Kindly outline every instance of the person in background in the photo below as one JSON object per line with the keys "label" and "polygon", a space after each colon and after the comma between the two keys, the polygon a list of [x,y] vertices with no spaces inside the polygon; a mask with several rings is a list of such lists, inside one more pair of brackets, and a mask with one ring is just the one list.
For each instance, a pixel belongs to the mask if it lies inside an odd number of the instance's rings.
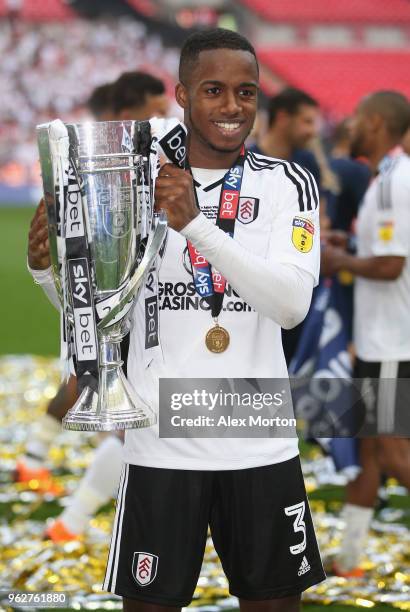
{"label": "person in background", "polygon": [[[287,160],[292,164],[298,164],[312,174],[316,182],[320,187],[321,181],[320,168],[313,153],[306,148],[309,142],[318,134],[319,112],[319,106],[317,101],[304,91],[293,88],[286,88],[278,94],[272,97],[268,104],[268,127],[265,133],[261,133],[257,143],[250,148],[253,152],[276,158]],[[290,330],[282,330],[282,339],[286,362],[289,364],[296,351],[302,328],[303,323]]]}
{"label": "person in background", "polygon": [[[117,436],[111,435],[104,438],[81,482],[59,519],[50,524],[46,533],[53,541],[63,541],[75,539],[83,533],[96,510],[110,500],[115,493],[120,478],[122,451],[122,442]],[[133,118],[137,120],[146,120],[153,116],[166,116],[168,109],[168,100],[163,82],[149,74],[141,72],[123,73],[115,83],[103,85],[94,90],[88,101],[88,107],[97,120],[124,120]],[[45,465],[49,450],[56,436],[61,430],[61,420],[77,399],[77,381],[75,376],[71,375],[67,383],[61,385],[55,397],[50,401],[45,414],[32,424],[24,456],[18,462],[16,468],[16,480],[20,482],[28,482],[33,479],[39,480],[40,491],[56,494],[62,494],[62,488],[58,485]],[[34,272],[34,276],[40,278],[50,265],[47,240],[48,237],[44,204],[40,203],[30,229],[31,256],[29,256],[29,266]],[[126,365],[128,350],[128,335],[122,342],[122,357]]]}
{"label": "person in background", "polygon": [[345,527],[340,551],[335,562],[334,571],[341,576],[359,576],[363,574],[359,564],[377,498],[377,494],[382,473],[393,476],[410,489],[410,444],[408,439],[393,436],[403,410],[407,413],[408,394],[403,403],[400,379],[410,379],[410,207],[410,158],[401,147],[403,137],[410,125],[410,105],[405,96],[393,91],[380,91],[365,98],[358,106],[353,123],[352,155],[367,157],[374,178],[365,194],[357,219],[357,255],[351,254],[337,246],[328,243],[323,251],[328,274],[346,271],[355,276],[354,301],[354,340],[356,355],[354,378],[363,380],[361,392],[365,394],[370,384],[370,392],[354,409],[365,418],[364,431],[381,434],[376,437],[359,439],[361,471],[357,478],[347,485],[347,502],[344,508]]}
{"label": "person in background", "polygon": [[371,175],[370,169],[365,162],[351,158],[351,140],[352,118],[346,118],[337,125],[333,133],[332,146],[329,162],[331,168],[338,178],[339,182],[339,193],[333,198],[328,199],[327,213],[330,219],[332,229],[348,232],[352,231],[352,224],[358,213],[359,205],[367,189]]}
{"label": "person in background", "polygon": [[94,89],[89,98],[86,105],[92,116],[95,121],[108,121],[113,120],[112,99],[113,83],[106,83],[99,86]]}
{"label": "person in background", "polygon": [[286,88],[278,94],[272,97],[269,101],[267,109],[268,113],[268,129],[259,135],[258,142],[250,148],[255,152],[299,164],[313,175],[318,185],[320,185],[320,169],[313,153],[307,149],[308,143],[318,134],[319,110],[319,105],[317,101],[304,91],[293,88]]}

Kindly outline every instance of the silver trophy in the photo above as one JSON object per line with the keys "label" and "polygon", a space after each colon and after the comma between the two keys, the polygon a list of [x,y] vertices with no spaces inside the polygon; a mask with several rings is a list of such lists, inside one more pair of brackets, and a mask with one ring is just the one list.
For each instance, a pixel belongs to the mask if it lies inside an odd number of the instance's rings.
{"label": "silver trophy", "polygon": [[71,349],[74,354],[77,377],[83,389],[77,402],[69,411],[63,421],[64,429],[102,431],[148,427],[156,422],[155,415],[136,394],[124,376],[119,345],[129,329],[131,312],[139,290],[148,272],[153,270],[166,233],[166,219],[164,214],[156,215],[153,210],[153,192],[152,171],[156,161],[150,151],[151,139],[149,122],[135,121],[65,124],[58,120],[37,127],[42,176],[49,228],[50,253],[55,282],[64,314],[63,330],[69,358]]}

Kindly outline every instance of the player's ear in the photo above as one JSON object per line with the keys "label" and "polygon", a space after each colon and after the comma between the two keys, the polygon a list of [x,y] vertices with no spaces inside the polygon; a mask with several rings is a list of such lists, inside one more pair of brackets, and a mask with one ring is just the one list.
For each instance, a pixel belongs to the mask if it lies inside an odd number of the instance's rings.
{"label": "player's ear", "polygon": [[188,104],[188,93],[186,87],[180,82],[178,82],[175,88],[175,98],[178,104],[181,108],[186,109]]}
{"label": "player's ear", "polygon": [[369,113],[368,118],[368,123],[370,127],[373,132],[379,131],[382,128],[385,121],[381,114],[380,113],[372,112],[374,113]]}

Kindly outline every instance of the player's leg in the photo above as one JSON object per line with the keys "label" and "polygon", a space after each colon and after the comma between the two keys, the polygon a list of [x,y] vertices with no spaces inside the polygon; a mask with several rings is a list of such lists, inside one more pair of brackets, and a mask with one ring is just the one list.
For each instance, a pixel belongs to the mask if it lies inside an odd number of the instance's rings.
{"label": "player's leg", "polygon": [[46,461],[50,448],[54,442],[56,437],[61,431],[61,421],[68,410],[75,402],[77,398],[76,377],[70,376],[69,381],[61,385],[56,395],[48,404],[47,412],[33,422],[29,430],[25,453],[17,463],[15,477],[17,482],[29,482],[36,479],[39,483],[39,490],[56,494],[62,493],[62,488],[54,481],[50,472],[44,465]]}
{"label": "player's leg", "polygon": [[256,601],[251,601],[240,599],[239,602],[241,612],[300,612],[300,607],[301,595],[292,596],[274,600]]}
{"label": "player's leg", "polygon": [[365,547],[365,542],[373,515],[381,479],[381,474],[377,459],[376,448],[376,441],[372,438],[360,440],[360,457],[361,471],[357,478],[346,486],[346,503],[341,514],[345,523],[342,533],[340,550],[334,562],[334,572],[338,575],[348,577],[360,577],[363,573],[359,566],[361,556]]}
{"label": "player's leg", "polygon": [[177,609],[190,604],[200,572],[206,541],[213,477],[213,473],[180,470],[151,468],[126,464],[121,477],[111,543],[103,588],[125,598],[125,610],[141,610],[139,603]]}
{"label": "player's leg", "polygon": [[389,476],[396,478],[400,484],[410,490],[410,441],[406,439],[383,436],[377,439],[377,457],[382,471]]}
{"label": "player's leg", "polygon": [[68,382],[61,385],[57,393],[49,403],[45,414],[40,417],[31,425],[28,437],[25,454],[23,460],[26,465],[31,468],[38,468],[42,466],[48,454],[50,447],[54,441],[56,436],[61,430],[61,421],[70,407],[75,403],[77,397],[76,376],[70,376]]}
{"label": "player's leg", "polygon": [[92,517],[99,508],[110,501],[117,492],[122,468],[122,454],[123,444],[121,439],[113,433],[104,438],[94,454],[92,461],[62,514],[47,528],[46,533],[50,539],[56,542],[66,541],[78,538],[86,529]]}
{"label": "player's leg", "polygon": [[406,438],[410,438],[410,419],[408,405],[410,390],[410,362],[383,362],[381,368],[381,386],[384,385],[385,392],[378,401],[378,424],[382,424],[388,427],[381,428],[387,435],[380,435],[377,439],[377,454],[381,468],[386,474],[395,478],[404,486],[410,489],[410,441]]}
{"label": "player's leg", "polygon": [[241,600],[241,609],[266,610],[279,610],[292,612],[298,609],[301,593],[310,586],[322,581],[325,577],[317,544],[298,456],[289,460],[268,466],[217,473],[210,522],[213,540],[229,582],[230,592]]}

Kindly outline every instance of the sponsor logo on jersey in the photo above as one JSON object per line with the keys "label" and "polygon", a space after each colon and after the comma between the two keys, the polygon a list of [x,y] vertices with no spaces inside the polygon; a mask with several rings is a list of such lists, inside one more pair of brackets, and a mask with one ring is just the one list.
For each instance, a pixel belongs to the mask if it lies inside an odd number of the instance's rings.
{"label": "sponsor logo on jersey", "polygon": [[150,553],[140,552],[134,552],[132,567],[132,574],[137,583],[141,586],[147,586],[153,582],[156,579],[159,557]]}
{"label": "sponsor logo on jersey", "polygon": [[304,556],[302,560],[301,564],[298,571],[298,576],[301,576],[310,571],[311,567],[307,560],[306,556]]}
{"label": "sponsor logo on jersey", "polygon": [[[181,281],[175,283],[171,282],[159,282],[158,286],[159,294],[159,307],[160,311],[169,310],[179,311],[196,310],[210,311],[211,308],[208,301],[204,297],[200,297],[197,293],[193,282],[186,283]],[[242,300],[234,290],[227,284],[224,291],[225,297],[223,304],[222,310],[230,312],[253,312],[252,307]]]}
{"label": "sponsor logo on jersey", "polygon": [[303,253],[311,251],[313,245],[314,227],[313,223],[307,219],[300,217],[294,217],[292,225],[292,242],[296,249]]}
{"label": "sponsor logo on jersey", "polygon": [[379,229],[378,231],[379,239],[384,242],[388,242],[392,240],[393,238],[393,222],[391,221],[385,221],[380,223],[379,224]]}
{"label": "sponsor logo on jersey", "polygon": [[252,222],[256,219],[258,215],[259,205],[259,199],[251,197],[240,197],[237,218],[242,224],[248,224]]}

